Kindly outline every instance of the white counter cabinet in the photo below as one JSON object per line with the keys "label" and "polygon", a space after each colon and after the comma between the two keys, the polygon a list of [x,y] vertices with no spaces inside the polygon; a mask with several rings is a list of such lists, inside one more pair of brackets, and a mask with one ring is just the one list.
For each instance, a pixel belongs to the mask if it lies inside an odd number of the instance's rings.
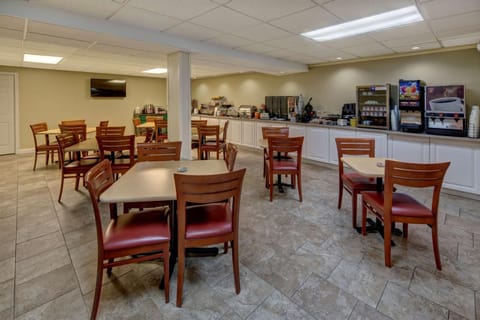
{"label": "white counter cabinet", "polygon": [[388,138],[386,133],[384,132],[361,131],[360,131],[356,131],[356,137],[361,138],[371,138],[375,139],[375,156],[378,157],[387,157],[388,151]]}
{"label": "white counter cabinet", "polygon": [[230,133],[227,135],[231,136],[227,140],[232,143],[240,145],[242,145],[242,121],[240,120],[235,120],[231,119],[229,125],[229,129],[228,129]]}
{"label": "white counter cabinet", "polygon": [[444,181],[444,187],[465,192],[480,194],[480,150],[477,143],[467,142],[469,141],[462,142],[430,137],[430,162],[441,162],[450,161],[451,163],[447,171]]}
{"label": "white counter cabinet", "polygon": [[257,147],[258,144],[256,132],[256,127],[255,122],[251,121],[242,121],[242,145],[250,147]]}
{"label": "white counter cabinet", "polygon": [[430,140],[428,136],[423,136],[401,135],[391,134],[388,138],[388,157],[396,160],[423,163],[430,161]]}
{"label": "white counter cabinet", "polygon": [[[322,162],[329,162],[330,147],[329,146],[329,128],[321,127],[306,127],[306,133],[304,143],[304,153],[306,158]],[[336,150],[335,153],[336,156]]]}

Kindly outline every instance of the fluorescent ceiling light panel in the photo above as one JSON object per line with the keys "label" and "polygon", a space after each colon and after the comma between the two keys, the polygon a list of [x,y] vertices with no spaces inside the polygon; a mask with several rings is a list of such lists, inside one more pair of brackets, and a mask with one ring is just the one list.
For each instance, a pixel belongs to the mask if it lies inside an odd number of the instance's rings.
{"label": "fluorescent ceiling light panel", "polygon": [[142,71],[143,73],[160,74],[167,73],[168,70],[165,68],[155,68],[151,69]]}
{"label": "fluorescent ceiling light panel", "polygon": [[57,64],[64,58],[62,57],[52,56],[38,55],[28,54],[24,54],[24,62],[42,63],[47,64]]}
{"label": "fluorescent ceiling light panel", "polygon": [[377,31],[388,28],[396,27],[416,22],[423,21],[423,18],[415,5],[363,18],[324,28],[302,33],[302,35],[317,41],[327,41],[375,31]]}

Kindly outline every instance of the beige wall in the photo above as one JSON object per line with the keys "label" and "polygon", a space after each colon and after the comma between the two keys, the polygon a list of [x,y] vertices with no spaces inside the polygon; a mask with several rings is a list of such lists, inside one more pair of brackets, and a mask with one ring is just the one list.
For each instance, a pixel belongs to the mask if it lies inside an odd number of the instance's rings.
{"label": "beige wall", "polygon": [[211,96],[219,95],[224,96],[235,105],[250,104],[258,106],[262,104],[266,95],[297,95],[301,93],[306,97],[313,97],[312,104],[315,110],[330,113],[340,113],[344,103],[355,102],[355,89],[357,85],[381,84],[389,83],[398,85],[398,79],[422,79],[428,84],[465,84],[467,89],[466,96],[467,105],[480,104],[480,53],[474,49],[455,51],[365,62],[349,63],[313,68],[306,73],[282,76],[271,76],[253,73],[215,78],[192,80],[192,99],[196,99],[201,103],[209,103]]}
{"label": "beige wall", "polygon": [[[125,125],[128,133],[133,133],[132,118],[134,108],[149,103],[162,106],[166,106],[166,83],[165,79],[135,77],[115,75],[96,74],[25,68],[5,67],[0,67],[0,72],[16,72],[19,76],[19,137],[20,144],[19,149],[31,148],[34,146],[29,124],[40,122],[47,122],[49,128],[56,128],[60,120],[77,119],[85,119],[89,126],[96,126],[100,120],[109,120],[110,125]],[[125,79],[127,83],[127,96],[123,98],[90,98],[90,78],[112,78]]]}

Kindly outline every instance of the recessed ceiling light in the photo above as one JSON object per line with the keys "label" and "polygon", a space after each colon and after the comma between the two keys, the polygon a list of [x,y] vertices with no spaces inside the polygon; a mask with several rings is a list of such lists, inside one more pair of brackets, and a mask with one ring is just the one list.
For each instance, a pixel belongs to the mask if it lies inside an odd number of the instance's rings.
{"label": "recessed ceiling light", "polygon": [[340,57],[336,57],[336,60],[342,60],[344,58]]}
{"label": "recessed ceiling light", "polygon": [[42,55],[24,54],[24,58],[23,61],[26,62],[40,63],[49,64],[58,64],[63,58],[64,57],[50,56]]}
{"label": "recessed ceiling light", "polygon": [[142,71],[143,73],[160,74],[166,73],[169,71],[165,68],[155,68],[151,69]]}
{"label": "recessed ceiling light", "polygon": [[317,41],[326,41],[380,30],[408,24],[424,20],[415,5],[407,7],[355,20],[340,24],[303,33],[302,35]]}
{"label": "recessed ceiling light", "polygon": [[417,50],[421,48],[417,46],[414,46],[410,49],[415,50]]}

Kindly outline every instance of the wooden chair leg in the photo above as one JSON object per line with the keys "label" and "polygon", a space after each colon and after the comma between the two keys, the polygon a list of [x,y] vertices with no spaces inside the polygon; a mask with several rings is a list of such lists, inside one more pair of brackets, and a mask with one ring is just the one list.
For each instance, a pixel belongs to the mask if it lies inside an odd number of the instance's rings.
{"label": "wooden chair leg", "polygon": [[170,272],[169,267],[169,261],[170,257],[169,244],[167,244],[165,248],[163,250],[164,270],[164,287],[165,299],[165,303],[169,303],[169,280],[170,282],[169,275]]}
{"label": "wooden chair leg", "polygon": [[[112,267],[108,267],[110,268],[107,268],[107,275],[110,277],[112,273]],[[113,263],[114,261],[113,257],[112,259],[109,259],[108,261],[109,263]]]}
{"label": "wooden chair leg", "polygon": [[343,193],[343,185],[341,181],[339,183],[339,188],[338,195],[339,193],[338,204],[338,209],[341,209]]}
{"label": "wooden chair leg", "polygon": [[270,201],[273,201],[273,190],[274,186],[273,181],[273,174],[268,173],[269,179],[269,189]]}
{"label": "wooden chair leg", "polygon": [[62,192],[63,194],[64,181],[64,177],[62,176],[60,189],[59,193],[58,202],[61,202]]}
{"label": "wooden chair leg", "polygon": [[176,306],[181,308],[182,302],[183,287],[184,275],[185,253],[185,249],[180,250],[180,247],[179,249],[177,261],[178,266],[177,281],[177,289]]}
{"label": "wooden chair leg", "polygon": [[91,316],[91,320],[97,319],[96,318],[98,310],[101,292],[102,287],[103,273],[103,268],[101,262],[98,262],[97,267],[97,275],[95,293],[92,308]]}
{"label": "wooden chair leg", "polygon": [[385,260],[385,264],[387,267],[391,267],[391,223],[384,222],[384,250]]}
{"label": "wooden chair leg", "polygon": [[227,241],[225,242],[224,243],[224,254],[228,253],[228,241]]}
{"label": "wooden chair leg", "polygon": [[301,179],[301,175],[299,174],[297,178],[297,185],[299,197],[300,202],[303,202],[302,189]]}
{"label": "wooden chair leg", "polygon": [[355,228],[356,228],[357,212],[357,201],[358,193],[354,191],[353,193],[352,191],[352,227]]}
{"label": "wooden chair leg", "polygon": [[367,208],[365,204],[364,202],[363,204],[363,198],[362,201],[362,235],[365,236],[366,236],[366,228],[367,212]]}
{"label": "wooden chair leg", "polygon": [[37,160],[38,154],[39,153],[35,152],[34,165],[33,169],[35,172],[36,168]]}
{"label": "wooden chair leg", "polygon": [[403,238],[407,239],[408,237],[408,225],[407,223],[403,223]]}
{"label": "wooden chair leg", "polygon": [[438,236],[437,223],[434,223],[432,226],[432,239],[434,254],[436,266],[437,269],[439,270],[443,269],[441,267],[441,262],[439,253]]}
{"label": "wooden chair leg", "polygon": [[231,241],[232,247],[232,260],[234,272],[235,290],[236,294],[239,294],[241,290],[240,283],[239,265],[238,250],[238,240],[233,240]]}

